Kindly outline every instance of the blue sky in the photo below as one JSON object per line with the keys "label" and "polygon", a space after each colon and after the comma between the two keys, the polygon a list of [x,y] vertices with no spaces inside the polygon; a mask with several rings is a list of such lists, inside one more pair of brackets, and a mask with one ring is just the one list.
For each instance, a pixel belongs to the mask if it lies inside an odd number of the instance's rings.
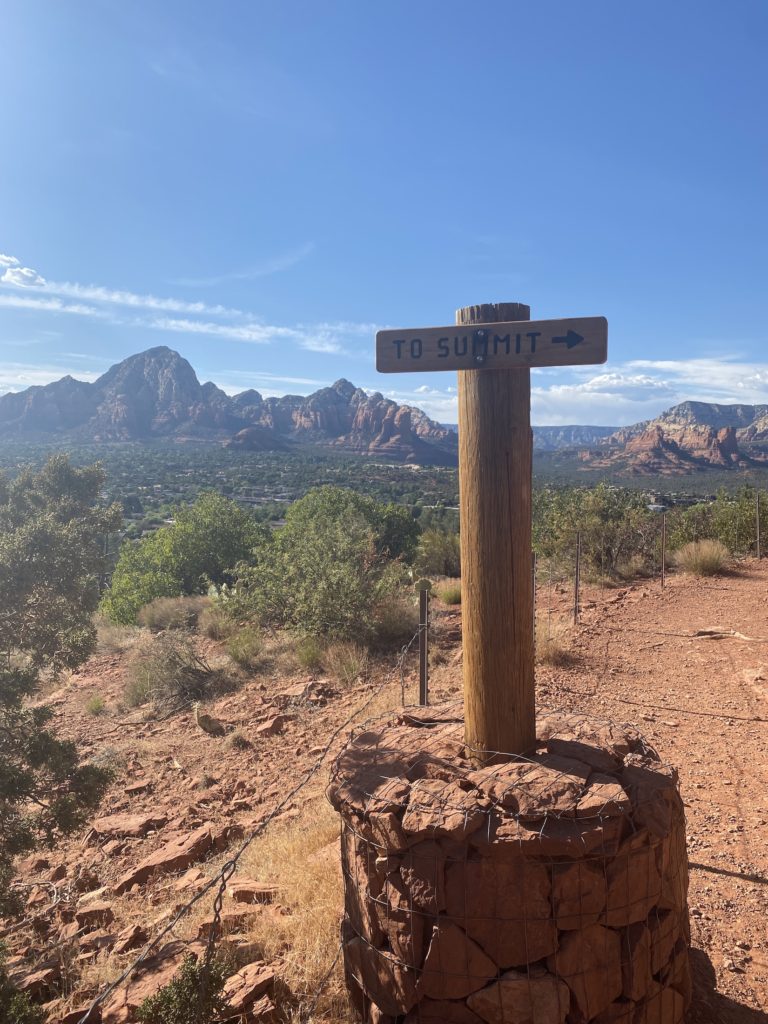
{"label": "blue sky", "polygon": [[4,6],[0,102],[0,392],[70,374],[91,380],[118,359],[157,344],[171,345],[191,361],[201,379],[212,379],[231,392],[254,386],[266,394],[307,393],[340,377],[421,406],[442,421],[455,421],[455,380],[451,374],[380,376],[373,365],[376,327],[450,324],[457,306],[484,301],[527,301],[534,317],[607,315],[610,359],[606,366],[535,372],[533,422],[619,424],[641,420],[681,400],[768,402],[768,334],[764,312],[768,257],[767,6],[763,0],[651,0],[631,5],[609,0],[468,3],[464,0],[324,0],[160,0],[34,0]]}

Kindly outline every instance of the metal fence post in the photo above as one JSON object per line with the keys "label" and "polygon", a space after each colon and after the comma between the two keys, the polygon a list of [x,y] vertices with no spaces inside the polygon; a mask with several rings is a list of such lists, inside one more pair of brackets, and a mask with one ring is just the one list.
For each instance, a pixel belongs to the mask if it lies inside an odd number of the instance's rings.
{"label": "metal fence post", "polygon": [[579,620],[580,586],[580,572],[581,550],[581,533],[577,530],[576,537],[576,557],[575,574],[573,619],[574,624],[578,624]]}
{"label": "metal fence post", "polygon": [[429,609],[429,597],[432,585],[428,579],[420,579],[415,586],[419,593],[419,706],[427,706],[429,702],[428,683],[428,631]]}

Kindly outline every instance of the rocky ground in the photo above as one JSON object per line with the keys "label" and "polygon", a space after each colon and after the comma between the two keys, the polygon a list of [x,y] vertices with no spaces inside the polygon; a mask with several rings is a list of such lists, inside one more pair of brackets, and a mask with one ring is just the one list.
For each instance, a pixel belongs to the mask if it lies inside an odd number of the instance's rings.
{"label": "rocky ground", "polygon": [[[148,720],[142,711],[122,708],[129,651],[103,651],[47,697],[56,711],[56,726],[88,755],[114,768],[116,782],[88,829],[56,850],[31,857],[18,867],[28,904],[24,927],[4,926],[14,974],[50,1012],[50,1021],[77,1022],[80,1010],[129,966],[147,940],[160,934],[282,800],[280,812],[242,858],[223,901],[223,941],[241,967],[226,989],[235,1019],[268,1020],[276,1004],[280,1020],[305,1019],[317,998],[314,1020],[348,1022],[338,965],[319,992],[338,950],[338,916],[342,905],[336,817],[323,798],[329,762],[348,732],[347,722],[384,711],[417,694],[416,656],[409,654],[402,676],[395,657],[371,661],[366,678],[349,686],[321,673],[304,672],[282,656],[269,657],[240,690],[206,708],[227,726],[227,737],[202,733],[190,708],[164,720]],[[570,597],[565,587],[543,586],[538,595],[539,628],[556,638],[548,663],[539,665],[537,691],[540,707],[583,711],[638,726],[666,761],[679,769],[688,822],[695,995],[690,1024],[755,1024],[768,1021],[768,606],[768,564],[745,563],[733,575],[706,581],[682,577],[619,589],[587,588],[579,627],[565,627]],[[151,963],[103,1001],[103,1021],[131,1022],[136,1005],[174,973],[185,950],[201,955],[213,926],[214,887],[163,937]],[[455,697],[460,688],[460,612],[434,603],[432,694],[435,701]],[[289,792],[322,757],[322,767],[293,798]],[[105,702],[102,714],[88,712],[96,695]],[[205,640],[211,657],[217,646]]]}

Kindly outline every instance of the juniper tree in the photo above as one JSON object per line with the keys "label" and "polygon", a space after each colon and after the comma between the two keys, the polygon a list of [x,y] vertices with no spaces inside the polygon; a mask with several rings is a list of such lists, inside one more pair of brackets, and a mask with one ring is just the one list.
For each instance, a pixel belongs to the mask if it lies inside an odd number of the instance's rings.
{"label": "juniper tree", "polygon": [[99,576],[102,572],[105,537],[120,526],[120,507],[102,508],[97,504],[105,476],[100,467],[74,468],[65,456],[54,456],[40,472],[24,471],[12,481],[0,475],[0,914],[14,909],[9,887],[14,856],[32,850],[40,843],[52,844],[59,835],[75,830],[100,799],[109,776],[98,767],[81,763],[74,743],[57,739],[50,728],[51,709],[33,699],[42,675],[52,676],[81,664],[94,649],[96,636],[92,619],[99,600]]}

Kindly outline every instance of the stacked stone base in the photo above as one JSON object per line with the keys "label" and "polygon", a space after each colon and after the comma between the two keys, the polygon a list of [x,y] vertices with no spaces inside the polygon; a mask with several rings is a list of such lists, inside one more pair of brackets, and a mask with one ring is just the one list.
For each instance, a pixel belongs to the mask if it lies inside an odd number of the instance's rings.
{"label": "stacked stone base", "polygon": [[336,762],[328,795],[342,816],[342,860],[345,879],[344,960],[350,995],[361,1020],[381,1024],[437,1024],[677,1024],[683,1020],[691,996],[684,812],[675,776],[634,730],[591,722],[583,716],[550,715],[539,718],[539,749],[528,758],[508,758],[481,766],[473,763],[463,745],[460,707],[404,711],[357,735]]}

